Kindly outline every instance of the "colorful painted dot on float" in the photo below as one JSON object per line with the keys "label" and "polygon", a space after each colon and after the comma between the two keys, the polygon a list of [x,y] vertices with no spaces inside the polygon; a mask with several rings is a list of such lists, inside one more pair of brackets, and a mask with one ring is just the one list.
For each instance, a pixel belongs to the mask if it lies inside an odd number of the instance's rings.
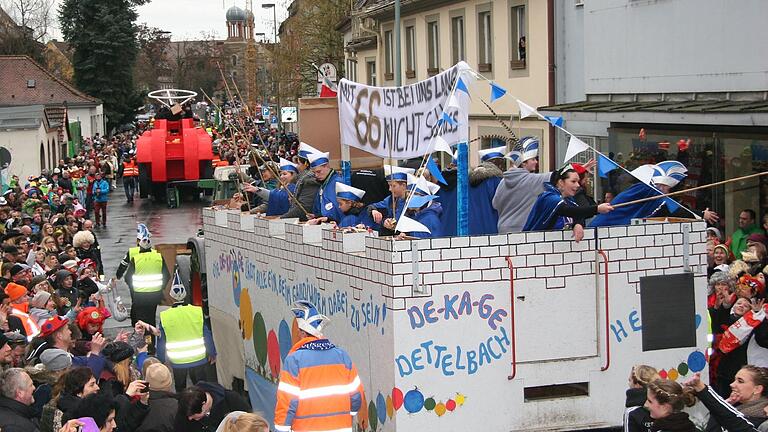
{"label": "colorful painted dot on float", "polygon": [[281,364],[280,349],[277,337],[274,330],[270,330],[267,339],[267,352],[269,363],[271,373],[273,377],[278,377],[280,372]]}
{"label": "colorful painted dot on float", "polygon": [[677,369],[678,373],[682,376],[686,376],[687,375],[689,371],[689,367],[688,366],[685,362],[681,362],[678,366]]}
{"label": "colorful painted dot on float", "polygon": [[462,406],[465,402],[466,398],[466,396],[460,393],[457,393],[455,399],[456,402],[458,406]]}
{"label": "colorful painted dot on float", "polygon": [[436,404],[435,399],[431,397],[424,400],[424,408],[429,411],[433,410],[435,408]]}
{"label": "colorful painted dot on float", "polygon": [[246,288],[241,291],[239,304],[240,320],[240,326],[242,333],[243,340],[250,340],[253,333],[253,312],[248,289]]}
{"label": "colorful painted dot on float", "polygon": [[293,345],[291,331],[286,321],[285,320],[281,320],[279,325],[278,334],[281,361],[285,359]]}
{"label": "colorful painted dot on float", "polygon": [[421,410],[424,405],[424,396],[418,389],[414,389],[409,391],[405,394],[404,399],[403,405],[409,413],[415,413]]}
{"label": "colorful painted dot on float", "polygon": [[367,404],[364,391],[361,395],[361,408],[359,413],[357,416],[358,425],[360,430],[364,431],[368,429],[368,416],[364,414],[366,414],[366,408]]}
{"label": "colorful painted dot on float", "polygon": [[387,415],[390,419],[392,418],[394,414],[394,410],[392,398],[389,394],[386,398],[386,409]]}
{"label": "colorful painted dot on float", "polygon": [[667,379],[668,375],[666,370],[663,369],[658,372],[661,379]]}
{"label": "colorful painted dot on float", "polygon": [[703,370],[706,365],[706,359],[704,355],[701,351],[693,351],[688,357],[687,362],[689,370],[693,372],[699,372]]}
{"label": "colorful painted dot on float", "polygon": [[241,298],[241,290],[242,286],[241,281],[240,274],[236,264],[234,264],[232,271],[232,280],[233,294],[235,305],[239,307]]}
{"label": "colorful painted dot on float", "polygon": [[255,312],[253,320],[253,343],[255,352],[258,360],[261,366],[264,367],[267,359],[267,334],[264,320],[260,312]]}
{"label": "colorful painted dot on float", "polygon": [[386,402],[383,395],[379,392],[376,399],[377,416],[380,424],[384,426],[387,416],[387,411]]}
{"label": "colorful painted dot on float", "polygon": [[372,400],[369,404],[368,409],[368,418],[371,430],[375,431],[377,427],[377,420],[378,422],[377,416],[376,407],[373,401]]}
{"label": "colorful painted dot on float", "polygon": [[446,401],[445,406],[446,409],[451,412],[455,410],[457,405],[457,403],[452,399],[448,399],[450,400]]}
{"label": "colorful painted dot on float", "polygon": [[437,416],[440,417],[444,415],[446,411],[446,407],[442,402],[438,402],[434,408],[434,411]]}
{"label": "colorful painted dot on float", "polygon": [[678,372],[675,368],[671,368],[667,373],[668,380],[669,379],[675,381],[679,378]]}
{"label": "colorful painted dot on float", "polygon": [[402,391],[398,388],[394,387],[392,391],[392,402],[394,409],[395,410],[399,410],[403,404],[404,400],[404,397]]}

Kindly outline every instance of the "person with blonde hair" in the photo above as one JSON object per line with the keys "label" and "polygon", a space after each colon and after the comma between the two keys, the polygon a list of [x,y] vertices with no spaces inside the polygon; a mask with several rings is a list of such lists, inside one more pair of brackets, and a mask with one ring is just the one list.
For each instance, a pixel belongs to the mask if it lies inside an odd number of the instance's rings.
{"label": "person with blonde hair", "polygon": [[217,429],[216,432],[269,432],[269,423],[261,416],[257,414],[240,411],[234,411],[226,416]]}
{"label": "person with blonde hair", "polygon": [[635,365],[632,369],[628,379],[629,387],[626,392],[626,407],[623,418],[623,430],[626,432],[650,432],[653,422],[648,411],[644,406],[647,396],[647,387],[649,383],[659,378],[658,372],[655,368],[645,365]]}

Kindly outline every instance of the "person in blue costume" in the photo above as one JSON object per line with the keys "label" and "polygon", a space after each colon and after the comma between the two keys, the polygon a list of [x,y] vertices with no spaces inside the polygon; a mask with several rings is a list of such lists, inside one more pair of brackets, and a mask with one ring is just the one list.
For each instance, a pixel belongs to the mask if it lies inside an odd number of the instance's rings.
{"label": "person in blue costume", "polygon": [[592,206],[580,207],[573,198],[580,189],[579,176],[574,166],[570,164],[553,174],[550,182],[544,184],[544,192],[539,194],[524,226],[523,231],[535,231],[573,229],[573,238],[578,242],[583,238],[584,230],[584,220],[599,213],[607,213],[613,210],[613,205],[606,203]]}
{"label": "person in blue costume", "polygon": [[366,192],[365,191],[345,184],[337,181],[335,188],[336,196],[338,207],[343,216],[340,221],[332,220],[326,217],[322,217],[309,220],[307,224],[315,225],[324,222],[328,222],[335,223],[339,228],[356,227],[366,227],[371,225],[371,221],[364,210],[362,200]]}
{"label": "person in blue costume", "polygon": [[457,230],[457,207],[456,203],[457,195],[457,170],[454,166],[441,172],[447,184],[442,186],[438,192],[438,194],[443,210],[441,216],[441,220],[443,228],[443,233],[445,237],[456,236]]}
{"label": "person in blue costume", "polygon": [[269,193],[266,212],[266,216],[278,216],[288,211],[290,207],[290,195],[295,193],[296,187],[296,182],[299,172],[298,165],[283,158],[280,158],[279,167],[279,178],[280,186]]}
{"label": "person in blue costume", "polygon": [[378,230],[381,236],[394,235],[394,229],[402,212],[408,190],[407,186],[409,177],[414,175],[415,170],[410,168],[405,168],[394,166],[384,165],[385,176],[391,195],[379,202],[371,204],[366,208],[366,214],[370,217],[374,224],[372,228]]}
{"label": "person in blue costume", "polygon": [[400,234],[400,237],[410,236],[411,237],[422,238],[443,237],[442,226],[440,219],[442,211],[442,207],[440,203],[435,201],[438,197],[434,195],[420,195],[414,194],[409,201],[406,216],[425,226],[431,232],[426,232],[414,231]]}
{"label": "person in blue costume", "polygon": [[342,217],[342,213],[338,210],[338,204],[336,200],[336,184],[340,179],[338,173],[329,166],[329,153],[312,153],[308,155],[311,170],[320,186],[314,203],[313,212],[316,217],[327,217],[329,220],[340,221]]}
{"label": "person in blue costume", "polygon": [[493,206],[492,202],[498,186],[502,179],[504,170],[506,170],[506,147],[502,146],[479,151],[480,164],[469,172],[469,215],[468,226],[470,235],[489,235],[498,233],[498,212]]}
{"label": "person in blue costume", "polygon": [[[687,176],[687,168],[678,161],[665,161],[654,165],[644,165],[633,171],[632,175],[641,180],[617,195],[611,202],[614,205],[651,197],[667,194]],[[629,225],[632,219],[640,219],[654,217],[664,217],[671,216],[689,218],[695,215],[703,218],[710,223],[717,223],[718,215],[708,209],[701,213],[693,212],[684,208],[670,198],[660,198],[618,208],[615,212],[604,215],[599,215],[591,221],[590,226],[594,227],[624,225]]]}

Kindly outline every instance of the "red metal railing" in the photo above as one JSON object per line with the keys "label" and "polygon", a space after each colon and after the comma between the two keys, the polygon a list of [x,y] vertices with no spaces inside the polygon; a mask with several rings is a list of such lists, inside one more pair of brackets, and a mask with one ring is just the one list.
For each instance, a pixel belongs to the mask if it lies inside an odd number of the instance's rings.
{"label": "red metal railing", "polygon": [[[604,265],[604,287],[605,309],[605,335],[606,357],[606,363],[601,369],[601,371],[606,371],[610,366],[610,312],[609,301],[608,278],[608,258],[606,253],[601,249],[596,251],[603,257]],[[595,265],[600,265],[597,261]]]}
{"label": "red metal railing", "polygon": [[511,373],[508,377],[508,381],[514,379],[516,375],[516,346],[515,323],[515,306],[514,283],[514,268],[511,257],[507,256],[506,259],[510,273],[510,300],[511,298],[510,306],[511,328]]}

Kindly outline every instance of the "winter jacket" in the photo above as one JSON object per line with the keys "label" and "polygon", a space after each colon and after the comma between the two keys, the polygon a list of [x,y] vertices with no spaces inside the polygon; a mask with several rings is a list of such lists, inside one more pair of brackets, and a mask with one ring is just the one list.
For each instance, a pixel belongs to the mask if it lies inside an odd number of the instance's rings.
{"label": "winter jacket", "polygon": [[31,407],[23,404],[15,400],[0,396],[0,429],[4,432],[39,432],[37,421],[33,418],[33,411]]}
{"label": "winter jacket", "polygon": [[209,382],[201,381],[196,384],[213,397],[213,403],[210,415],[199,421],[190,421],[186,417],[177,413],[175,421],[175,430],[179,431],[194,432],[212,431],[216,429],[227,414],[233,411],[240,411],[251,412],[251,407],[240,395],[233,391],[227,390],[219,384]]}
{"label": "winter jacket", "polygon": [[687,413],[681,412],[674,412],[663,418],[659,419],[655,419],[651,428],[651,431],[656,432],[698,432],[695,426],[691,421]]}
{"label": "winter jacket", "polygon": [[498,213],[498,233],[521,232],[529,214],[539,194],[543,192],[544,183],[550,181],[551,173],[531,173],[521,168],[513,168],[503,173],[503,178],[496,190],[492,203],[493,207]]}
{"label": "winter jacket", "polygon": [[[297,184],[294,197],[306,211],[311,212],[314,205],[315,199],[320,188],[320,184],[316,181],[314,174],[309,170],[305,170],[299,174],[299,178],[297,180]],[[307,220],[307,215],[298,204],[291,198],[291,205],[289,210],[280,217],[284,219],[287,218],[299,218],[303,221]]]}
{"label": "winter jacket", "polygon": [[108,202],[108,195],[110,190],[110,186],[109,182],[105,179],[103,179],[94,181],[91,192],[92,191],[94,202]]}
{"label": "winter jacket", "polygon": [[161,391],[150,390],[149,401],[149,411],[147,415],[135,432],[174,432],[174,422],[178,409],[178,401],[173,393]]}
{"label": "winter jacket", "polygon": [[623,419],[623,432],[651,432],[653,421],[648,411],[644,406],[647,396],[647,390],[644,388],[631,388],[626,391],[626,408]]}
{"label": "winter jacket", "polygon": [[697,392],[696,396],[707,409],[710,413],[710,417],[725,430],[729,432],[753,432],[757,431],[754,424],[735,408],[727,402],[710,387],[706,386],[701,392]]}
{"label": "winter jacket", "polygon": [[409,232],[408,234],[413,237],[422,238],[443,237],[442,224],[439,218],[443,211],[442,208],[441,203],[434,201],[426,207],[416,212],[412,215],[410,217],[428,228],[431,232]]}
{"label": "winter jacket", "polygon": [[[490,235],[498,233],[498,212],[493,206],[493,199],[497,189],[502,180],[503,172],[495,165],[489,162],[484,162],[472,170],[469,175],[469,209],[468,226],[470,235]],[[449,204],[441,202],[444,206]]]}

